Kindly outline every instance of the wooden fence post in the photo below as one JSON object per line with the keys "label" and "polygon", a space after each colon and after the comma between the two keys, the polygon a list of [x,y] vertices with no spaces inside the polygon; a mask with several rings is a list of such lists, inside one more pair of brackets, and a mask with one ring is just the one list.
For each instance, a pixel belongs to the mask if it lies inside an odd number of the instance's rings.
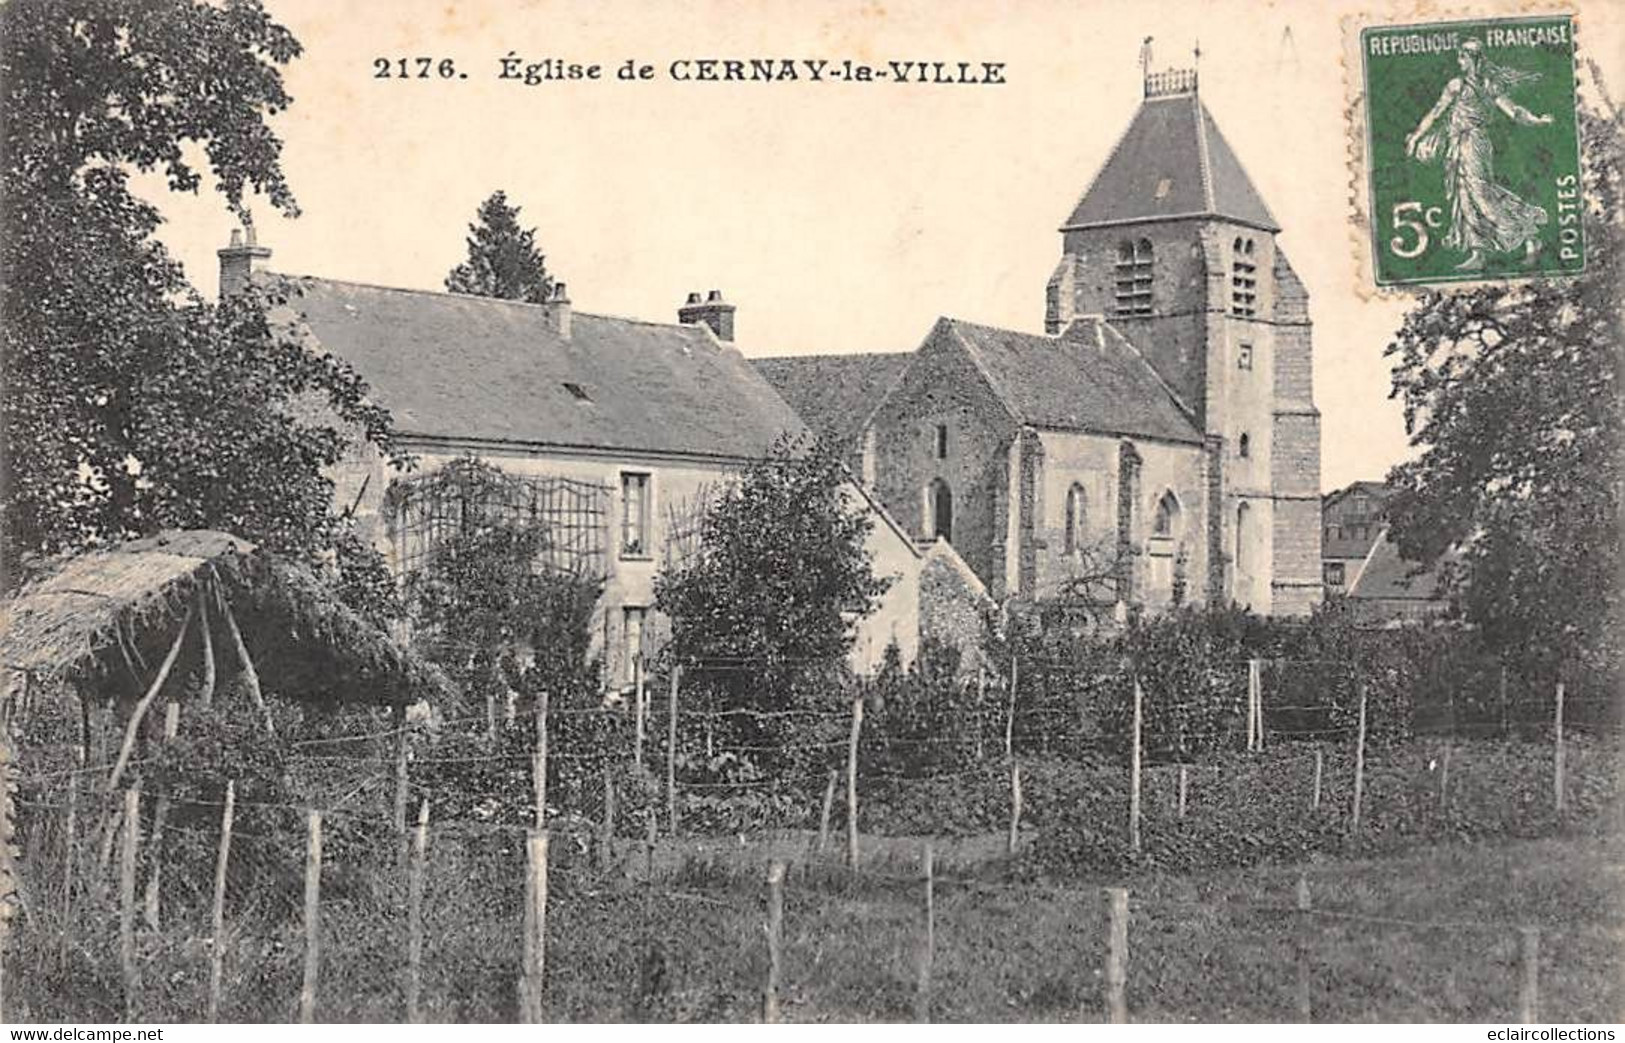
{"label": "wooden fence post", "polygon": [[635,702],[634,713],[635,721],[634,768],[641,773],[643,765],[643,753],[646,723],[646,695],[643,657],[640,651],[634,662]]}
{"label": "wooden fence post", "polygon": [[1141,776],[1143,709],[1143,692],[1137,676],[1134,681],[1133,692],[1132,733],[1129,826],[1129,845],[1131,854],[1138,854],[1141,847],[1140,829],[1141,819]]}
{"label": "wooden fence post", "polygon": [[1255,720],[1254,734],[1256,742],[1255,749],[1261,753],[1266,747],[1265,727],[1262,706],[1261,659],[1254,658],[1249,660],[1249,692]]}
{"label": "wooden fence post", "polygon": [[762,1016],[764,1023],[778,1023],[780,1019],[779,990],[781,971],[781,951],[783,912],[783,883],[785,875],[785,862],[774,860],[768,866],[766,879],[767,889],[767,917],[766,930],[768,946],[768,969],[764,992]]}
{"label": "wooden fence post", "polygon": [[305,937],[305,954],[302,985],[299,1002],[301,1023],[311,1023],[314,1017],[320,962],[320,882],[322,858],[322,836],[321,813],[311,808],[308,819],[308,836],[305,875],[304,929]]}
{"label": "wooden fence post", "polygon": [[1448,809],[1448,788],[1450,765],[1452,750],[1452,744],[1447,740],[1442,752],[1441,759],[1439,787],[1439,804],[1441,812]]}
{"label": "wooden fence post", "polygon": [[1536,926],[1520,927],[1520,956],[1521,972],[1519,996],[1520,1021],[1525,1024],[1536,1024],[1539,1014],[1539,953],[1540,931]]}
{"label": "wooden fence post", "polygon": [[1019,829],[1023,806],[1023,795],[1019,762],[1011,760],[1010,787],[1011,810],[1007,844],[1007,854],[1012,856],[1017,853],[1019,842]]}
{"label": "wooden fence post", "polygon": [[139,984],[135,937],[135,893],[140,821],[140,794],[139,785],[125,790],[124,824],[120,873],[120,953],[122,974],[125,992],[125,1021],[137,1021]]}
{"label": "wooden fence post", "polygon": [[529,957],[524,971],[525,985],[522,995],[528,998],[527,1023],[542,1024],[545,1014],[544,997],[548,883],[549,831],[541,829],[530,832],[527,848],[530,880],[526,890],[531,899],[526,918],[531,933],[526,948]]}
{"label": "wooden fence post", "polygon": [[614,858],[615,812],[615,790],[611,769],[606,766],[603,770],[602,788],[603,794],[602,820],[600,824],[599,844],[601,868],[608,869]]}
{"label": "wooden fence post", "polygon": [[817,853],[822,854],[827,846],[829,828],[838,772],[834,769],[830,769],[821,808],[820,821],[817,843]]}
{"label": "wooden fence post", "polygon": [[1109,1023],[1125,1025],[1128,1021],[1126,993],[1128,950],[1128,890],[1124,888],[1107,888],[1109,929],[1105,979],[1105,996]]}
{"label": "wooden fence post", "polygon": [[1254,684],[1253,661],[1249,659],[1248,664],[1246,705],[1246,750],[1251,753],[1257,748],[1257,721],[1256,708],[1257,690]]}
{"label": "wooden fence post", "polygon": [[1556,684],[1554,730],[1554,806],[1560,816],[1565,810],[1564,759],[1564,715],[1565,687],[1564,682],[1560,681]]}
{"label": "wooden fence post", "polygon": [[1005,755],[1007,759],[1013,757],[1013,729],[1016,707],[1016,701],[1018,686],[1018,657],[1013,651],[1011,657],[1010,686],[1004,743],[1005,747]]}
{"label": "wooden fence post", "polygon": [[1314,753],[1314,771],[1312,801],[1312,810],[1318,811],[1321,803],[1323,771],[1323,749],[1317,744]]}
{"label": "wooden fence post", "polygon": [[[67,805],[64,827],[63,889],[62,898],[62,955],[65,959],[68,942],[68,928],[71,923],[75,880],[78,874],[77,837],[78,770],[68,773]],[[75,764],[82,764],[82,754],[76,749]]]}
{"label": "wooden fence post", "polygon": [[858,751],[864,712],[863,698],[861,694],[853,700],[852,721],[848,747],[847,784],[847,861],[849,869],[856,871],[859,860],[858,797],[857,789]]}
{"label": "wooden fence post", "polygon": [[[157,798],[152,826],[148,838],[148,851],[149,873],[144,895],[144,919],[149,930],[160,930],[160,906],[163,869],[162,862],[163,833],[171,806],[167,793],[161,793]],[[170,699],[165,705],[164,724],[164,739],[166,743],[173,741],[178,734],[179,712],[179,703]]]}
{"label": "wooden fence post", "polygon": [[544,690],[538,693],[536,709],[535,736],[535,748],[533,752],[533,776],[534,824],[537,829],[547,829],[549,729],[548,723],[549,707],[549,693]]}
{"label": "wooden fence post", "polygon": [[1186,816],[1188,788],[1188,764],[1180,763],[1178,771],[1177,815],[1180,820]]}
{"label": "wooden fence post", "polygon": [[673,664],[671,673],[668,706],[668,722],[666,768],[666,794],[668,831],[674,838],[678,833],[678,819],[675,774],[678,738],[678,722],[680,683],[682,666]]}
{"label": "wooden fence post", "polygon": [[1311,978],[1310,970],[1311,952],[1310,941],[1311,919],[1311,896],[1306,874],[1300,871],[1296,886],[1296,904],[1297,912],[1295,959],[1297,983],[1296,994],[1298,1015],[1305,1022],[1312,1020]]}
{"label": "wooden fence post", "polygon": [[934,955],[934,861],[932,844],[928,841],[924,845],[922,856],[924,892],[925,930],[919,968],[919,976],[916,1000],[916,1021],[930,1022],[932,982]]}
{"label": "wooden fence post", "polygon": [[1367,711],[1366,690],[1363,681],[1359,688],[1359,703],[1356,760],[1352,812],[1352,830],[1358,831],[1360,823],[1362,804],[1366,733],[1367,729]]}
{"label": "wooden fence post", "polygon": [[408,746],[407,731],[404,719],[405,710],[400,708],[399,733],[395,756],[395,784],[392,808],[392,820],[397,839],[397,851],[404,857],[407,847],[408,766]]}
{"label": "wooden fence post", "polygon": [[646,810],[645,860],[646,886],[648,894],[652,897],[655,884],[655,855],[657,830],[656,823],[656,811],[651,807]]}
{"label": "wooden fence post", "polygon": [[420,1001],[423,946],[423,932],[422,915],[427,838],[430,804],[426,797],[421,802],[412,844],[412,856],[409,865],[408,890],[408,906],[409,928],[407,962],[406,1015],[408,1023],[416,1024],[421,1022],[419,1006]]}
{"label": "wooden fence post", "polygon": [[235,792],[234,780],[227,780],[221,823],[211,911],[210,962],[207,1019],[211,1024],[218,1021],[223,973],[224,947],[224,907],[234,814]]}
{"label": "wooden fence post", "polygon": [[975,747],[975,757],[978,764],[983,760],[984,752],[984,744],[983,737],[986,729],[982,722],[984,722],[986,681],[986,665],[979,662],[976,685],[976,715],[977,721]]}

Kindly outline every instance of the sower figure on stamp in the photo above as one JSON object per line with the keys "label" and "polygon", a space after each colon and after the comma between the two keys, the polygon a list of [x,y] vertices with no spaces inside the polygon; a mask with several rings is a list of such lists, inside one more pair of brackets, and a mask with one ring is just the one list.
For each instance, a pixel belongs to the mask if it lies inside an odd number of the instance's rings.
{"label": "sower figure on stamp", "polygon": [[1451,224],[1443,242],[1447,248],[1469,252],[1457,270],[1470,271],[1483,267],[1485,250],[1507,253],[1523,247],[1525,263],[1532,263],[1541,246],[1537,230],[1550,221],[1546,209],[1523,200],[1493,179],[1493,148],[1487,128],[1495,108],[1523,127],[1551,125],[1552,115],[1535,115],[1508,98],[1510,89],[1537,79],[1539,75],[1501,67],[1484,56],[1482,41],[1469,38],[1458,47],[1457,58],[1462,75],[1449,81],[1438,101],[1406,139],[1406,153],[1424,164],[1442,158],[1446,194],[1450,202]]}

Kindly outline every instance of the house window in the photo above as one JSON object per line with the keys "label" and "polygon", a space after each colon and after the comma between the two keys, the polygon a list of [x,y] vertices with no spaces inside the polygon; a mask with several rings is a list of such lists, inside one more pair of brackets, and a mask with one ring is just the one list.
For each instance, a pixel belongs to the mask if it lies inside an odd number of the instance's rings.
{"label": "house window", "polygon": [[942,478],[936,478],[928,485],[925,492],[925,510],[926,520],[925,531],[928,537],[941,539],[952,542],[952,515],[953,509],[951,488]]}
{"label": "house window", "polygon": [[1250,457],[1250,435],[1244,432],[1240,436],[1238,442],[1238,453],[1239,457],[1244,458]]}
{"label": "house window", "polygon": [[1237,359],[1237,369],[1251,371],[1253,367],[1253,346],[1249,343],[1242,343],[1238,346]]}
{"label": "house window", "polygon": [[936,459],[946,459],[948,454],[948,429],[946,424],[937,424],[935,431]]}
{"label": "house window", "polygon": [[622,473],[622,544],[621,553],[623,557],[642,558],[650,556],[651,551],[648,538],[650,474],[645,473]]}
{"label": "house window", "polygon": [[1152,295],[1153,247],[1149,240],[1143,238],[1137,241],[1119,242],[1115,273],[1114,315],[1121,317],[1152,315],[1153,301]]}
{"label": "house window", "polygon": [[1255,243],[1253,239],[1239,237],[1233,242],[1232,263],[1232,294],[1231,311],[1233,315],[1244,317],[1254,317],[1257,310],[1257,284],[1255,255]]}
{"label": "house window", "polygon": [[1066,497],[1063,542],[1064,554],[1071,555],[1081,552],[1084,544],[1087,516],[1086,492],[1080,484],[1074,483],[1069,489]]}
{"label": "house window", "polygon": [[645,607],[624,607],[623,612],[623,629],[625,653],[625,680],[629,683],[637,682],[644,649],[646,611]]}
{"label": "house window", "polygon": [[1325,562],[1324,567],[1324,585],[1335,588],[1343,588],[1345,581],[1345,564],[1341,562]]}

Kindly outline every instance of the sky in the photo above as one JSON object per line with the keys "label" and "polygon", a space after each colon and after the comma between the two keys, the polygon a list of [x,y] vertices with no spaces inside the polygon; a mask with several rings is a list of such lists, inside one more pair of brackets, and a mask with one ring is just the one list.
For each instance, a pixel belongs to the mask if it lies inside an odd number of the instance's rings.
{"label": "sky", "polygon": [[[1283,228],[1280,241],[1311,295],[1324,490],[1377,477],[1411,453],[1383,354],[1409,298],[1375,296],[1356,259],[1344,58],[1344,15],[1364,11],[1375,25],[1428,21],[1427,3],[1140,0],[1029,0],[995,4],[960,0],[694,0],[688,3],[564,0],[521,2],[266,0],[268,10],[305,48],[283,74],[294,105],[272,122],[284,142],[283,165],[303,213],[289,220],[261,199],[250,204],[272,270],[433,291],[465,253],[464,239],[478,203],[498,188],[517,204],[578,310],[671,322],[687,292],[720,289],[737,308],[737,345],[748,356],[913,350],[940,315],[1026,330],[1042,330],[1045,284],[1061,253],[1058,229],[1132,117],[1141,99],[1140,42],[1152,36],[1152,68],[1190,67],[1200,46],[1200,94]],[[704,58],[1003,63],[1004,84],[678,82],[670,63]],[[205,295],[216,292],[217,259],[234,222],[217,193],[175,197],[151,177],[141,183],[169,219],[160,235]],[[1583,3],[1578,46],[1625,83],[1625,4]],[[498,77],[506,57],[602,66],[602,78],[528,84]],[[377,59],[451,58],[456,77],[377,78]],[[654,66],[654,79],[626,82],[614,75],[625,60]]]}

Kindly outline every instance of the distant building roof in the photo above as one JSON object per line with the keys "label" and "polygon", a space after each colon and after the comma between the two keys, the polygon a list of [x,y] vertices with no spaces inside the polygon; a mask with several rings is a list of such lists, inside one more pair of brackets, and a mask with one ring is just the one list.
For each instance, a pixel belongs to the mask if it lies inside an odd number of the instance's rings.
{"label": "distant building roof", "polygon": [[1190,411],[1160,378],[1136,348],[1110,325],[1094,317],[1077,319],[1059,336],[1026,333],[944,318],[938,324],[963,344],[1005,406],[1019,422],[1046,428],[1129,435],[1200,444],[1204,438]]}
{"label": "distant building roof", "polygon": [[[1356,481],[1345,487],[1326,494],[1322,497],[1323,529],[1322,558],[1340,560],[1365,559],[1383,530],[1383,505],[1389,494],[1387,484],[1375,481]],[[1364,493],[1372,502],[1368,520],[1351,522],[1342,507],[1354,493]],[[1362,526],[1364,536],[1354,536],[1355,525]]]}
{"label": "distant building roof", "polygon": [[858,437],[862,426],[913,357],[912,353],[886,353],[758,358],[751,363],[814,432],[843,445]]}
{"label": "distant building roof", "polygon": [[1360,601],[1394,601],[1439,602],[1441,610],[1447,598],[1440,586],[1437,564],[1420,570],[1417,564],[1402,559],[1397,546],[1384,531],[1372,547],[1348,594],[1350,598]]}
{"label": "distant building roof", "polygon": [[1063,227],[1077,228],[1151,219],[1214,215],[1275,232],[1279,226],[1194,88],[1189,91],[1147,98]]}
{"label": "distant building roof", "polygon": [[274,276],[297,294],[290,301],[323,347],[355,368],[369,384],[372,398],[390,411],[402,435],[745,459],[761,455],[782,432],[803,432],[801,420],[735,348],[719,343],[705,327],[662,324],[574,312],[568,339],[558,332],[550,306],[462,295],[388,288],[310,277]]}

